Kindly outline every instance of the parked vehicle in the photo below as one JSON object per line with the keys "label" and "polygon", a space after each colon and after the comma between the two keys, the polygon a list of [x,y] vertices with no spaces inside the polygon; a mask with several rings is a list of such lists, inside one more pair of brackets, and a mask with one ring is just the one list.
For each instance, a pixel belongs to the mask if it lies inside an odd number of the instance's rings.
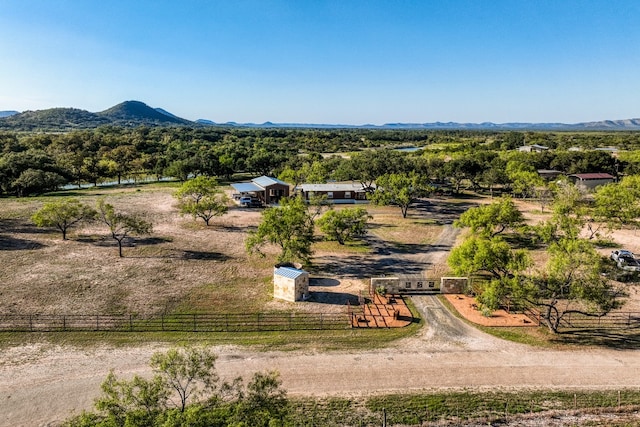
{"label": "parked vehicle", "polygon": [[640,272],[640,262],[637,260],[633,258],[629,259],[625,257],[624,259],[621,258],[617,263],[618,267],[623,270],[627,271],[631,271]]}
{"label": "parked vehicle", "polygon": [[256,198],[251,197],[247,196],[242,196],[238,201],[241,206],[244,207],[262,207],[262,201]]}
{"label": "parked vehicle", "polygon": [[614,250],[616,251],[612,251],[610,257],[613,261],[618,262],[622,259],[631,259],[631,260],[635,259],[634,255],[631,251],[625,250]]}

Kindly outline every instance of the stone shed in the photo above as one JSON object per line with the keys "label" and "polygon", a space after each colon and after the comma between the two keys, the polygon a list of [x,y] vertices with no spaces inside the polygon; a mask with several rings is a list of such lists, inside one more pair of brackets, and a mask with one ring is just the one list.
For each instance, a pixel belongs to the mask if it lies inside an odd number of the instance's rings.
{"label": "stone shed", "polygon": [[306,300],[309,296],[309,273],[304,270],[296,268],[292,266],[285,265],[283,266],[275,266],[273,279],[274,285],[274,298],[276,298],[292,302]]}

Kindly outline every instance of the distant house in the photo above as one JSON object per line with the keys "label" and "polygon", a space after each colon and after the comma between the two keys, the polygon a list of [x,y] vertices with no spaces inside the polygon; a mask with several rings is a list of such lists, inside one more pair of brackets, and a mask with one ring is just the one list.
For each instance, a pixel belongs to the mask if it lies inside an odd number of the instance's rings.
{"label": "distant house", "polygon": [[518,151],[523,152],[542,152],[550,149],[548,147],[536,144],[531,144],[533,145],[528,145],[522,146],[518,148]]}
{"label": "distant house", "polygon": [[607,173],[584,173],[580,174],[573,174],[568,176],[571,181],[577,186],[583,187],[588,190],[592,190],[599,186],[614,182],[615,177]]}
{"label": "distant house", "polygon": [[231,184],[240,197],[250,197],[258,200],[267,205],[271,204],[278,203],[281,198],[290,196],[290,184],[272,177],[262,176],[261,177],[255,178],[248,182],[235,183]]}
{"label": "distant house", "polygon": [[560,176],[565,174],[561,171],[555,170],[554,170],[541,169],[537,170],[539,176],[545,180],[548,181],[554,180]]}
{"label": "distant house", "polygon": [[312,184],[300,184],[295,187],[294,192],[302,195],[306,201],[315,196],[325,196],[327,200],[336,203],[363,203],[367,201],[367,193],[372,189],[363,187],[363,184],[354,182],[332,182],[334,183]]}
{"label": "distant house", "polygon": [[304,270],[296,268],[292,266],[284,265],[274,267],[274,274],[273,278],[274,286],[274,298],[282,299],[288,301],[293,302],[305,300],[309,297],[309,273]]}

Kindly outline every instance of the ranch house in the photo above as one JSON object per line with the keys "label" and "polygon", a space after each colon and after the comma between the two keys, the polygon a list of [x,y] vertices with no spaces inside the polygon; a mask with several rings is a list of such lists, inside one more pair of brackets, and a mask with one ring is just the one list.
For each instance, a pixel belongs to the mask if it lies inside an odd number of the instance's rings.
{"label": "ranch house", "polygon": [[290,184],[272,177],[262,176],[261,177],[255,178],[248,182],[233,183],[231,185],[240,197],[250,197],[258,200],[266,205],[275,204],[279,202],[282,197],[289,197],[290,191]]}
{"label": "ranch house", "polygon": [[334,183],[312,184],[301,184],[295,187],[294,192],[302,195],[304,199],[308,201],[312,196],[325,196],[327,200],[333,203],[367,203],[367,193],[372,189],[363,187],[363,184],[354,182],[332,182]]}

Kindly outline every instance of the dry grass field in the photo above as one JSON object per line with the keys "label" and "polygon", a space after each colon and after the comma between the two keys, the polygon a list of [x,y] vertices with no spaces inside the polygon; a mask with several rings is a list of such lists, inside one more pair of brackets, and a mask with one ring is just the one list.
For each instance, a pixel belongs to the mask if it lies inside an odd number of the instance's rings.
{"label": "dry grass field", "polygon": [[[163,313],[238,313],[264,311],[281,311],[341,312],[347,300],[355,301],[367,287],[367,278],[373,275],[397,273],[418,274],[430,269],[442,274],[448,271],[444,259],[433,263],[426,261],[425,254],[438,249],[438,239],[446,226],[470,205],[489,200],[425,202],[409,210],[409,216],[403,220],[397,207],[366,206],[372,217],[367,241],[341,246],[334,242],[317,241],[314,245],[312,292],[316,295],[312,301],[295,304],[273,300],[271,278],[276,248],[266,248],[267,257],[248,256],[243,245],[248,232],[259,224],[261,210],[233,207],[222,217],[213,219],[211,227],[179,214],[172,196],[175,185],[153,185],[91,189],[76,193],[85,204],[94,205],[100,196],[120,210],[145,214],[155,227],[150,236],[137,236],[126,244],[123,258],[118,257],[116,243],[108,236],[106,227],[95,223],[72,229],[66,242],[56,230],[35,227],[29,218],[39,207],[54,196],[22,199],[2,199],[0,206],[0,314],[119,314],[152,315]],[[611,238],[626,248],[640,252],[636,230],[623,230],[615,233]],[[537,205],[517,202],[531,223],[544,218]],[[629,291],[631,298],[623,310],[640,310],[640,297],[636,285],[630,285]],[[541,249],[532,253],[536,263],[542,266],[547,256]],[[601,253],[606,254],[611,249],[603,248]]]}
{"label": "dry grass field", "polygon": [[211,227],[179,214],[172,193],[176,187],[164,185],[145,186],[91,189],[76,193],[83,202],[93,207],[100,196],[123,212],[144,214],[155,226],[150,236],[137,236],[126,243],[123,258],[118,257],[116,242],[108,235],[106,227],[96,222],[71,229],[67,242],[55,229],[37,228],[30,220],[31,214],[55,196],[23,199],[3,199],[0,204],[0,314],[125,314],[152,315],[162,313],[226,312],[231,313],[277,310],[294,310],[332,312],[345,310],[346,300],[357,300],[357,296],[366,289],[369,275],[401,268],[417,272],[423,268],[419,261],[400,264],[395,252],[409,258],[412,252],[425,251],[443,227],[416,211],[406,219],[402,219],[398,208],[367,206],[374,218],[368,241],[341,246],[334,242],[318,241],[315,245],[312,290],[316,298],[310,302],[294,304],[272,300],[271,277],[276,248],[266,248],[267,257],[246,255],[244,243],[248,232],[259,224],[261,210],[233,207],[222,217],[213,219]]}

